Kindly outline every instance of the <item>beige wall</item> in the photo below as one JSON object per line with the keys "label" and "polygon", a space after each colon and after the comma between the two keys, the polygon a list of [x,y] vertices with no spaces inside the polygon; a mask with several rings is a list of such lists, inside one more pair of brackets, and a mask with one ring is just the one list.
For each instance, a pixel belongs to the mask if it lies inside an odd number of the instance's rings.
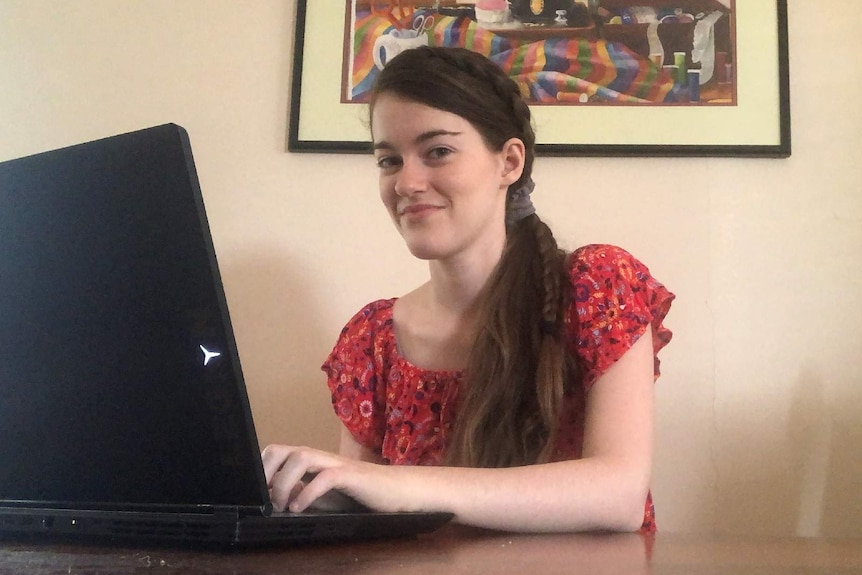
{"label": "beige wall", "polygon": [[[862,535],[862,367],[862,269],[862,73],[856,59],[862,51],[857,0],[833,0],[813,14],[809,3],[789,0],[794,155],[788,160],[717,159],[540,158],[536,170],[536,204],[568,247],[590,242],[616,242],[638,255],[679,297],[667,322],[677,335],[663,355],[664,375],[658,385],[658,444],[654,488],[663,530]],[[296,155],[285,152],[294,11],[291,1],[167,0],[0,0],[0,160],[170,121],[187,127],[192,140],[261,441],[288,441],[334,448],[338,433],[319,366],[344,322],[367,300],[400,294],[424,279],[425,267],[410,258],[377,201],[375,168],[369,156]]]}

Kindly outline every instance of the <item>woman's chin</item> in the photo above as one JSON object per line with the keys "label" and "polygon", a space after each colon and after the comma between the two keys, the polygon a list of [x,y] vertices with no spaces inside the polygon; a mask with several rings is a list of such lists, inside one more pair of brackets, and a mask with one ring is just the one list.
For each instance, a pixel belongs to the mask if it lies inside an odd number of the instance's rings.
{"label": "woman's chin", "polygon": [[412,255],[418,259],[428,261],[432,260],[439,259],[438,253],[433,250],[420,248],[413,248],[409,248]]}
{"label": "woman's chin", "polygon": [[412,243],[408,242],[407,246],[411,254],[415,257],[422,260],[433,260],[440,259],[445,255],[445,251],[440,248],[440,246],[426,243]]}

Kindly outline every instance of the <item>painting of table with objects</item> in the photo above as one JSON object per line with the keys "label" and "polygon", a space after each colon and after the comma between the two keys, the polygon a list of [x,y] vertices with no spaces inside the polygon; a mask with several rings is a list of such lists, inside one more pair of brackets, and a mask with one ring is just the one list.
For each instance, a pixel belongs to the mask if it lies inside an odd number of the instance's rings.
{"label": "painting of table with objects", "polygon": [[464,47],[488,57],[509,74],[533,109],[537,130],[537,152],[547,155],[727,156],[786,157],[790,155],[789,95],[786,0],[500,0],[298,0],[288,150],[304,152],[368,152],[366,112],[370,91],[380,71],[399,53],[422,46]]}
{"label": "painting of table with objects", "polygon": [[531,104],[560,106],[577,105],[735,105],[736,99],[734,68],[734,0],[604,0],[597,2],[570,0],[478,0],[474,2],[445,1],[351,0],[349,44],[352,48],[343,94],[344,101],[363,102],[379,70],[400,51],[421,45],[460,46],[484,54],[509,72]]}

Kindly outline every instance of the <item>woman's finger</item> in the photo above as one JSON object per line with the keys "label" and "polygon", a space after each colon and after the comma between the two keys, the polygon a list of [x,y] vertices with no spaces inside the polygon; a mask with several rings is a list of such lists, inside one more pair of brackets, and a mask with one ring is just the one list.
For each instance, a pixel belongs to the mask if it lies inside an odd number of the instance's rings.
{"label": "woman's finger", "polygon": [[272,487],[272,482],[275,476],[280,470],[284,464],[291,450],[290,446],[272,444],[265,447],[261,454],[261,458],[264,469],[266,480],[268,487]]}
{"label": "woman's finger", "polygon": [[281,510],[285,508],[296,498],[302,498],[299,506],[302,511],[316,498],[314,492],[301,496],[309,484],[313,481],[314,474],[323,469],[337,464],[338,458],[328,453],[304,447],[278,446],[269,451],[267,459],[268,473],[272,474],[268,479],[271,501],[276,508]]}

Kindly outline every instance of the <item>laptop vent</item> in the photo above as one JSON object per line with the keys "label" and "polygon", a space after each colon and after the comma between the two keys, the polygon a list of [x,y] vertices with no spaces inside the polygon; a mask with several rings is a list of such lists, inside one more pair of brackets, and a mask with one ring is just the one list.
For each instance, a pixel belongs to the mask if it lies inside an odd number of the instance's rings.
{"label": "laptop vent", "polygon": [[211,541],[218,532],[223,531],[216,526],[179,521],[175,522],[163,522],[132,520],[108,520],[103,522],[107,535],[125,538],[158,539],[164,539],[190,541]]}

